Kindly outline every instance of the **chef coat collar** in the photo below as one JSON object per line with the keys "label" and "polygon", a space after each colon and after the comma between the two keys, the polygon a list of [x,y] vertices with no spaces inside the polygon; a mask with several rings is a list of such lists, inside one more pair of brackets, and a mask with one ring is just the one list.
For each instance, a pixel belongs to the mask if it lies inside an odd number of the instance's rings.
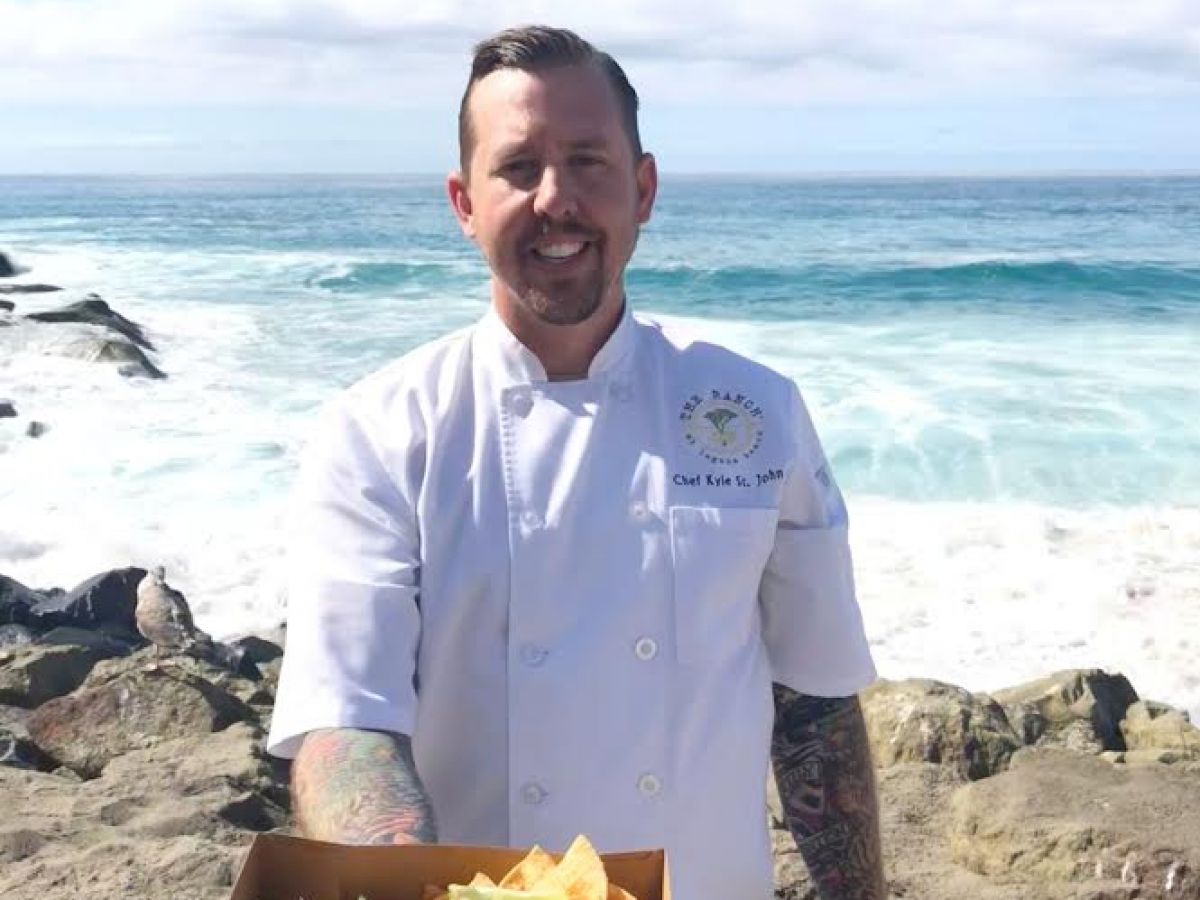
{"label": "chef coat collar", "polygon": [[[542,364],[535,354],[517,339],[499,316],[494,307],[490,305],[477,330],[481,354],[514,382],[521,383],[547,382],[549,379]],[[591,361],[587,376],[589,380],[613,371],[627,356],[635,338],[635,325],[627,300],[616,328]]]}

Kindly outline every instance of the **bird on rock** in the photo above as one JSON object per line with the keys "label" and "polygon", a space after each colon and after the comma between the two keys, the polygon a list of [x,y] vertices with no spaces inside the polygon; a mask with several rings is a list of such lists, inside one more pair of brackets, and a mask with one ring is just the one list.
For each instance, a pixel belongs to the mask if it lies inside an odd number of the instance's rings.
{"label": "bird on rock", "polygon": [[135,616],[137,630],[154,646],[156,661],[163,651],[178,652],[201,658],[208,657],[212,648],[212,639],[204,632],[196,628],[187,602],[183,594],[166,583],[164,567],[158,565],[138,583]]}

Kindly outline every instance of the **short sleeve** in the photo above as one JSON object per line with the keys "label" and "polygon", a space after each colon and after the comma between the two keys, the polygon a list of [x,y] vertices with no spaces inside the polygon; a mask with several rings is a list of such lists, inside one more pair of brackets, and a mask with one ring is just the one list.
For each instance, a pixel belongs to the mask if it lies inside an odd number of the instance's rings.
{"label": "short sleeve", "polygon": [[830,697],[851,696],[871,683],[876,675],[856,597],[845,506],[798,389],[792,384],[790,411],[795,456],[783,487],[775,542],[759,588],[764,634],[773,680],[801,693]]}
{"label": "short sleeve", "polygon": [[419,539],[412,506],[380,459],[378,430],[353,412],[345,394],[325,406],[303,455],[291,498],[285,559],[288,597],[286,646],[267,750],[278,757],[294,758],[306,733],[323,728],[359,728],[411,734],[416,716],[415,666],[420,627],[418,601]]}

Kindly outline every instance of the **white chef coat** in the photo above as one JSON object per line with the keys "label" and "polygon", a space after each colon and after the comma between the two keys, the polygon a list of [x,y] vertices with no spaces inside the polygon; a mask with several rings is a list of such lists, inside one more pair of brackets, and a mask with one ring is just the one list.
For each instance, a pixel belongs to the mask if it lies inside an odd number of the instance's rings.
{"label": "white chef coat", "polygon": [[684,340],[626,311],[582,381],[549,382],[539,362],[491,311],[479,324],[422,347],[361,381],[327,405],[300,469],[291,521],[288,638],[268,748],[276,755],[293,757],[306,731],[353,726],[409,734],[443,842],[562,849],[580,832],[604,851],[665,846],[676,900],[765,900],[773,895],[765,794],[773,717],[772,680],[814,696],[850,696],[873,680],[874,670],[854,593],[844,507],[798,391],[787,378],[718,346]]}

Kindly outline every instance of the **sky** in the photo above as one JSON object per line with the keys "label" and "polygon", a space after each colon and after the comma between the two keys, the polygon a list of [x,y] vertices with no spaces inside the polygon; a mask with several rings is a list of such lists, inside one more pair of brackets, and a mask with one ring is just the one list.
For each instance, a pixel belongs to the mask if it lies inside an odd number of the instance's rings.
{"label": "sky", "polygon": [[723,0],[599,0],[575,4],[529,0],[0,0],[0,173],[445,173],[456,161],[456,112],[474,43],[503,27],[536,22],[571,27],[618,58],[642,97],[642,137],[664,173],[824,174],[829,173],[971,174],[1065,172],[1200,172],[1200,0]]}

